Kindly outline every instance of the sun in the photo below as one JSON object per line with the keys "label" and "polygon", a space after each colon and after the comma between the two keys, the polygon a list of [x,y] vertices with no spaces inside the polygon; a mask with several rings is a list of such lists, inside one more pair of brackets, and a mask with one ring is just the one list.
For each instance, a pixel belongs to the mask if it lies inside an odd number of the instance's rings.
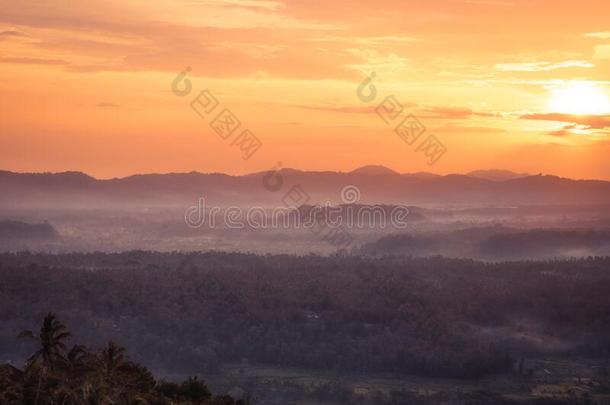
{"label": "sun", "polygon": [[591,82],[585,81],[572,81],[552,91],[549,106],[550,112],[577,115],[600,115],[610,113],[610,101],[604,91]]}

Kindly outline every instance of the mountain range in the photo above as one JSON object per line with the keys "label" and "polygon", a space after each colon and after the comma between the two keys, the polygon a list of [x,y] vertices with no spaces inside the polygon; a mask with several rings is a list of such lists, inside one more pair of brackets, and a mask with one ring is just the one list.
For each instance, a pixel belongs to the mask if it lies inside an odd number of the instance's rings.
{"label": "mountain range", "polygon": [[121,178],[97,179],[81,172],[43,173],[18,173],[0,170],[0,207],[86,207],[93,208],[182,206],[193,203],[202,196],[210,203],[225,206],[281,206],[287,194],[297,186],[308,198],[307,203],[342,203],[341,192],[347,185],[358,187],[357,201],[361,203],[447,206],[458,205],[577,205],[610,204],[610,182],[598,180],[577,180],[548,175],[530,175],[501,170],[480,170],[465,174],[400,173],[382,166],[365,166],[350,172],[318,171],[304,171],[284,168],[270,176],[269,171],[236,176],[219,173],[198,173],[139,174]]}

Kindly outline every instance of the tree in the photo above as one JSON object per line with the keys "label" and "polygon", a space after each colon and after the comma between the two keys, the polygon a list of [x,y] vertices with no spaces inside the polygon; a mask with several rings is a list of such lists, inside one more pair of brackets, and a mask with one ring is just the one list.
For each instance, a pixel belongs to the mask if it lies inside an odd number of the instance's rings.
{"label": "tree", "polygon": [[40,364],[41,370],[38,375],[38,381],[33,405],[37,405],[40,397],[40,393],[43,381],[46,377],[48,370],[54,371],[58,364],[65,364],[66,360],[64,354],[66,350],[65,342],[69,339],[71,335],[66,328],[56,317],[53,313],[49,313],[44,319],[43,324],[37,337],[32,331],[27,330],[20,333],[18,337],[34,340],[39,344],[40,348],[27,359],[29,369]]}
{"label": "tree", "polygon": [[130,361],[124,348],[111,341],[94,354],[81,345],[74,345],[67,353],[65,342],[70,336],[63,324],[50,312],[44,319],[43,324],[38,335],[30,331],[20,332],[19,337],[26,337],[38,342],[40,348],[29,357],[26,372],[22,371],[8,364],[0,366],[0,405],[15,405],[81,405],[85,404],[98,405],[127,404],[134,405],[179,403],[186,405],[237,405],[230,396],[213,397],[204,382],[194,377],[180,383],[171,383],[157,382],[151,372],[143,365]]}
{"label": "tree", "polygon": [[210,398],[211,394],[207,387],[205,383],[201,381],[196,377],[190,377],[180,385],[181,392],[185,399],[193,401],[202,401]]}
{"label": "tree", "polygon": [[19,370],[9,365],[0,365],[0,404],[5,404],[9,405],[14,404],[23,404],[23,399],[22,390],[19,383],[23,373]]}
{"label": "tree", "polygon": [[128,363],[124,348],[111,341],[101,350],[97,358],[98,365],[103,374],[107,377],[111,376],[115,374],[126,367]]}
{"label": "tree", "polygon": [[81,345],[74,345],[66,355],[66,365],[69,372],[82,371],[87,366],[88,354],[85,347]]}
{"label": "tree", "polygon": [[35,336],[33,332],[28,330],[22,331],[19,335],[20,338],[26,338],[36,341],[41,347],[28,358],[28,365],[33,365],[41,360],[43,369],[47,368],[54,370],[59,363],[65,363],[66,360],[64,354],[66,350],[65,342],[71,337],[65,326],[59,321],[53,313],[49,313],[44,319],[38,336]]}

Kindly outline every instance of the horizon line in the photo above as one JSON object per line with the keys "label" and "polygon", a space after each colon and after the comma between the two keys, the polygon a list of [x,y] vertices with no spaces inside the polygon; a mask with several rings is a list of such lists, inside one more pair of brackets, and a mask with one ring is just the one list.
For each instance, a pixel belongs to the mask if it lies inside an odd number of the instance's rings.
{"label": "horizon line", "polygon": [[[503,181],[501,180],[492,180],[477,176],[471,174],[478,172],[502,172],[514,174],[520,178],[542,176],[553,177],[578,181],[599,181],[610,182],[610,179],[596,178],[586,178],[566,177],[550,173],[538,172],[540,173],[517,172],[507,169],[477,169],[462,173],[456,172],[439,173],[430,171],[402,172],[397,171],[384,165],[364,165],[348,171],[336,170],[313,170],[299,169],[291,167],[283,167],[277,170],[281,172],[290,171],[305,173],[320,173],[353,174],[364,169],[372,169],[385,170],[385,173],[368,173],[371,174],[385,175],[393,174],[401,176],[427,175],[440,177],[457,176],[463,176],[493,181]],[[274,170],[273,169],[235,174],[217,171],[211,171],[207,172],[195,170],[187,171],[147,172],[138,172],[122,176],[106,177],[97,177],[81,170],[45,171],[19,171],[4,169],[0,168],[0,172],[24,175],[42,175],[80,174],[98,181],[119,180],[137,176],[172,175],[189,174],[212,175],[222,175],[230,177],[244,177],[263,174]]]}

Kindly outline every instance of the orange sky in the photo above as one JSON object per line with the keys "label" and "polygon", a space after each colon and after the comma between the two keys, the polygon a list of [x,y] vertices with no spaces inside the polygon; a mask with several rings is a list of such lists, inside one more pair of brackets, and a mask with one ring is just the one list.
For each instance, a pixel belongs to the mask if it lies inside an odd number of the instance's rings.
{"label": "orange sky", "polygon": [[[382,164],[402,172],[431,171],[440,173],[461,172],[484,168],[503,168],[534,173],[551,173],[569,177],[610,179],[610,5],[607,1],[443,0],[428,1],[388,0],[364,1],[332,0],[135,0],[35,1],[2,0],[0,8],[0,169],[19,171],[52,171],[79,170],[103,178],[142,172],[213,171],[244,173],[270,169],[280,160],[284,167],[318,170],[348,170],[367,164]],[[264,145],[250,160],[243,160],[238,149],[217,135],[189,106],[190,101],[203,89],[209,89],[223,108],[229,108]],[[374,107],[391,94],[446,146],[447,153],[432,167],[425,156],[401,140],[374,112]],[[191,67],[192,94],[180,98],[171,92],[171,81],[187,66]],[[379,98],[368,104],[356,98],[356,87],[373,71]]]}

